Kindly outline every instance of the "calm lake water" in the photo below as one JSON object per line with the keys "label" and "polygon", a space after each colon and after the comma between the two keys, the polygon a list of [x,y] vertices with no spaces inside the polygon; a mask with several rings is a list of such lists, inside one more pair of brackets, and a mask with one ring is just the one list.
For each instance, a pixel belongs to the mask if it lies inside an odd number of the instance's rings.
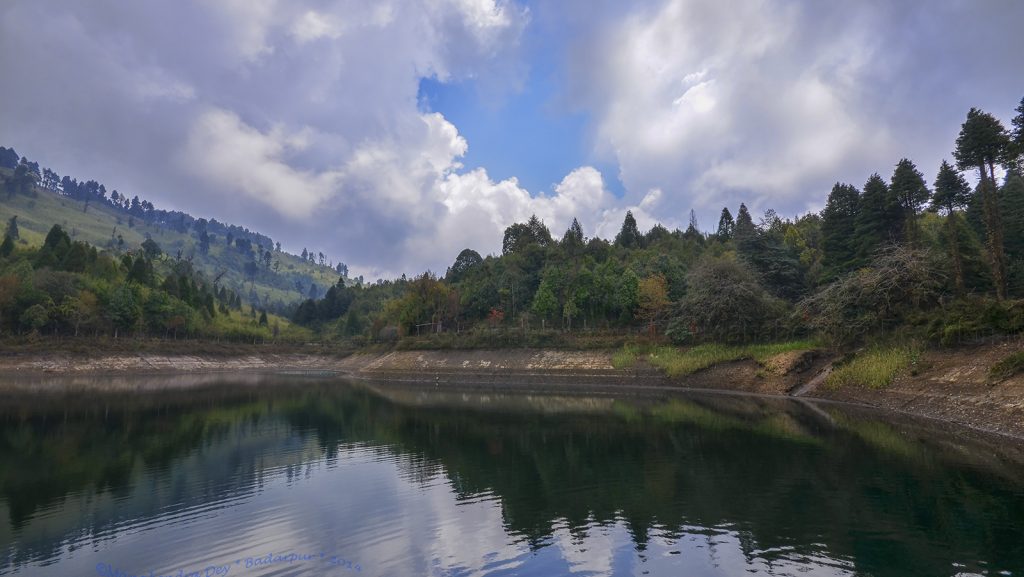
{"label": "calm lake water", "polygon": [[970,441],[962,431],[925,426],[847,408],[726,395],[626,398],[458,392],[280,377],[254,382],[211,383],[198,389],[84,394],[57,393],[0,397],[0,576],[250,576],[675,575],[1024,575],[1024,470],[1019,443],[1001,439]]}

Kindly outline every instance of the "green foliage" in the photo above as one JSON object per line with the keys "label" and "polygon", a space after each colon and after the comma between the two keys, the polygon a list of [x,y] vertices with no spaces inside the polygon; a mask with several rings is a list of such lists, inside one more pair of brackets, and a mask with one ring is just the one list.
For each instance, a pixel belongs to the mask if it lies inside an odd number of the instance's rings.
{"label": "green foliage", "polygon": [[817,330],[837,344],[850,344],[863,341],[866,337],[883,333],[907,320],[912,313],[933,307],[938,301],[944,280],[933,255],[929,252],[902,247],[894,247],[879,254],[870,266],[857,270],[826,286],[821,291],[799,303],[798,312],[803,322]]}
{"label": "green foliage", "polygon": [[989,377],[995,381],[999,381],[1004,380],[1020,373],[1024,372],[1024,351],[1017,351],[999,361],[990,368],[989,373]]}
{"label": "green foliage", "polygon": [[901,221],[899,211],[899,206],[894,203],[889,187],[876,172],[865,183],[855,220],[854,228],[857,239],[856,253],[858,262],[865,262],[871,258],[878,249],[893,239],[893,234],[899,231]]}
{"label": "green foliage", "polygon": [[637,223],[631,211],[627,211],[621,228],[615,239],[615,245],[626,248],[640,248],[643,242],[643,238],[638,228]]}
{"label": "green foliage", "polygon": [[1008,300],[1000,301],[995,299],[973,296],[955,302],[941,310],[931,313],[927,322],[927,338],[944,346],[968,343],[984,338],[1024,333],[1024,300]]}
{"label": "green foliage", "polygon": [[635,345],[628,345],[613,356],[613,365],[617,368],[626,368],[632,366],[640,356],[651,364],[665,371],[668,376],[675,377],[687,375],[727,362],[750,359],[762,364],[772,357],[787,352],[813,350],[819,346],[816,342],[808,340],[795,340],[786,342],[733,346],[718,344],[704,344],[686,349],[671,347],[642,347]]}
{"label": "green foliage", "polygon": [[5,237],[9,237],[13,239],[17,239],[20,238],[20,232],[18,224],[18,216],[13,214],[8,221],[7,226],[5,232]]}
{"label": "green foliage", "polygon": [[904,346],[876,346],[858,354],[851,360],[836,368],[825,380],[825,387],[838,388],[846,386],[861,386],[876,389],[887,387],[901,374],[919,363],[920,349],[912,345]]}
{"label": "green foliage", "polygon": [[667,333],[675,342],[708,341],[729,343],[746,342],[762,339],[767,334],[771,335],[778,330],[786,308],[784,303],[768,294],[747,266],[732,259],[711,257],[704,257],[687,276],[687,293],[679,302]]}
{"label": "green foliage", "polygon": [[956,210],[961,210],[967,206],[971,193],[971,189],[965,178],[950,165],[947,161],[943,159],[934,184],[934,194],[932,198],[932,206],[936,209],[943,209],[949,214]]}
{"label": "green foliage", "polygon": [[956,147],[954,154],[960,170],[968,170],[980,168],[983,174],[987,167],[1003,162],[1006,158],[1009,137],[1000,121],[992,115],[975,108],[971,108],[956,140]]}
{"label": "green foliage", "polygon": [[909,159],[904,158],[899,161],[892,176],[890,184],[890,193],[893,199],[893,204],[901,210],[902,232],[908,241],[916,243],[916,216],[923,206],[928,202],[931,193],[928,189],[923,176]]}
{"label": "green foliage", "polygon": [[822,223],[824,259],[824,277],[829,280],[836,278],[855,264],[858,251],[856,231],[856,221],[860,202],[859,193],[856,188],[848,184],[836,183],[828,197],[825,208],[822,213]]}
{"label": "green foliage", "polygon": [[724,242],[730,240],[732,237],[735,226],[734,220],[730,212],[727,207],[722,209],[716,235],[719,240]]}

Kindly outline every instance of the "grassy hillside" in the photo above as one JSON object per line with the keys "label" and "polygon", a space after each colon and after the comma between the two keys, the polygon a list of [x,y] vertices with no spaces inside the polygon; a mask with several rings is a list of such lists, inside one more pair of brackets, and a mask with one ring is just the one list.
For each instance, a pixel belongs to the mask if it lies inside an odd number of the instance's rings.
{"label": "grassy hillside", "polygon": [[[196,234],[192,229],[183,233],[169,227],[147,223],[111,206],[96,202],[84,203],[37,187],[34,196],[0,194],[0,227],[4,227],[11,217],[17,215],[21,246],[39,246],[54,223],[62,226],[74,240],[80,240],[115,253],[138,250],[146,238],[152,238],[170,258],[191,259],[195,267],[209,279],[236,292],[248,303],[273,310],[284,311],[309,296],[311,284],[317,285],[319,296],[339,279],[338,273],[329,267],[317,265],[290,253],[273,251],[269,268],[261,261],[253,276],[247,273],[246,264],[254,261],[255,253],[244,253],[233,246],[228,248],[225,237],[217,237],[212,240],[208,253],[202,254]],[[11,170],[0,168],[0,177],[9,177]]]}

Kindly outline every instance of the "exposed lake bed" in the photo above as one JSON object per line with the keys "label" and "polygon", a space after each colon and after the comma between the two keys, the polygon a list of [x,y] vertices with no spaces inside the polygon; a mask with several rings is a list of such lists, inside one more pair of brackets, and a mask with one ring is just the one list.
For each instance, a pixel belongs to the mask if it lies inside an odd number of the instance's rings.
{"label": "exposed lake bed", "polygon": [[629,369],[616,369],[612,363],[613,352],[529,349],[477,350],[440,350],[339,353],[308,352],[273,353],[257,348],[223,354],[126,352],[107,355],[77,354],[61,351],[0,356],[0,394],[31,391],[129,391],[158,388],[193,388],[218,379],[224,374],[244,375],[251,382],[282,373],[305,375],[344,375],[350,378],[421,384],[537,391],[567,391],[626,395],[649,388],[708,390],[820,399],[882,408],[889,411],[940,420],[1024,440],[1024,373],[996,382],[988,375],[991,365],[1023,345],[1016,341],[927,351],[914,374],[902,376],[883,389],[851,386],[834,389],[814,383],[838,356],[827,351],[815,352],[805,364],[774,373],[752,359],[720,363],[687,376],[672,378],[642,361]]}

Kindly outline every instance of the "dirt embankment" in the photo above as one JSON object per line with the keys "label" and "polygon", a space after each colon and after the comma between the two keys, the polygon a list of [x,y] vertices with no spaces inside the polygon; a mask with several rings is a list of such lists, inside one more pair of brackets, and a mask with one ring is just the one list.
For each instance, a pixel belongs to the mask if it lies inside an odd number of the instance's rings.
{"label": "dirt embankment", "polygon": [[1020,342],[1016,342],[931,351],[923,354],[915,374],[906,374],[899,377],[889,386],[883,389],[849,387],[833,390],[820,386],[808,392],[808,396],[840,401],[859,403],[960,424],[977,429],[1024,438],[1024,373],[1000,380],[994,380],[989,373],[991,367],[1011,354],[1024,349]]}
{"label": "dirt embankment", "polygon": [[771,358],[761,364],[751,360],[727,362],[683,377],[668,379],[661,371],[642,362],[627,370],[612,367],[612,351],[492,350],[403,351],[347,355],[253,353],[236,356],[210,355],[161,355],[149,353],[118,354],[100,357],[58,353],[0,357],[0,389],[57,387],[77,381],[76,388],[131,389],[135,374],[159,374],[166,386],[185,388],[198,381],[194,378],[169,378],[186,374],[223,374],[263,372],[338,373],[355,378],[434,385],[481,387],[501,386],[530,391],[625,392],[632,388],[662,387],[734,391],[773,395],[787,395],[856,403],[962,424],[978,429],[1024,438],[1024,374],[994,384],[989,378],[989,367],[1023,346],[1017,343],[928,352],[922,358],[916,375],[905,375],[884,390],[850,387],[834,390],[826,388],[822,377],[834,358],[821,352],[790,352]]}

